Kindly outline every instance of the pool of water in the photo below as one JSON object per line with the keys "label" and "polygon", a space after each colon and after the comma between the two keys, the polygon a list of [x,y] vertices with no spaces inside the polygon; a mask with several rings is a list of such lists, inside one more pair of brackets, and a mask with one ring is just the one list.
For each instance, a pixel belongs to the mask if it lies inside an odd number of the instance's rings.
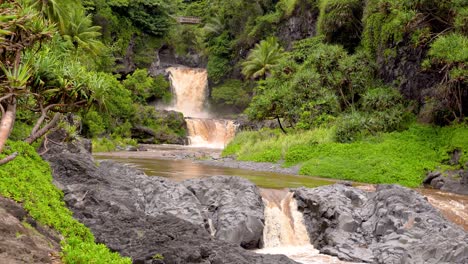
{"label": "pool of water", "polygon": [[321,178],[306,176],[281,174],[277,173],[255,171],[233,168],[227,168],[207,165],[190,160],[174,160],[151,158],[132,158],[127,156],[123,157],[110,156],[106,155],[95,155],[96,160],[111,160],[137,168],[143,171],[150,176],[158,176],[168,178],[177,181],[181,181],[189,179],[223,175],[230,176],[238,176],[249,180],[256,184],[258,187],[275,189],[300,187],[303,186],[312,188],[336,183],[336,181]]}

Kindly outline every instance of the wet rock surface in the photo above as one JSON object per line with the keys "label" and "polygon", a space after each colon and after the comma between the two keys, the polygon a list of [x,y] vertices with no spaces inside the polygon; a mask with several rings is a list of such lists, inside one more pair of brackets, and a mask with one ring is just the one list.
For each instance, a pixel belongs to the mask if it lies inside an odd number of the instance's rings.
{"label": "wet rock surface", "polygon": [[299,188],[293,190],[298,203],[299,210],[304,213],[304,217],[311,241],[322,253],[334,255],[343,260],[376,263],[468,263],[468,236],[464,230],[443,218],[439,212],[428,203],[426,199],[415,191],[394,185],[379,185],[375,193],[368,193],[352,187],[337,184],[313,189]]}
{"label": "wet rock surface", "polygon": [[[254,221],[257,225],[250,223],[251,219],[259,216],[252,212],[259,212],[263,207],[250,209],[246,207],[257,205],[254,199],[239,209],[233,205],[241,206],[234,196],[243,196],[237,188],[246,187],[244,182],[232,181],[236,184],[227,184],[227,176],[220,179],[210,179],[213,183],[206,183],[201,180],[197,183],[200,189],[193,187],[189,190],[181,183],[175,183],[160,177],[148,177],[137,170],[111,162],[104,162],[97,166],[89,153],[82,151],[72,153],[62,146],[56,144],[44,156],[51,164],[56,185],[64,191],[67,206],[74,212],[74,217],[91,229],[98,242],[106,244],[110,248],[132,258],[135,263],[250,263],[296,263],[283,256],[259,255],[242,249],[239,245],[245,240],[244,245],[249,245],[250,241],[259,241],[253,236],[246,236],[244,232],[231,239],[235,244],[213,238],[207,230],[208,225],[207,212],[215,212],[217,217],[214,226],[222,234],[229,229],[224,225],[231,223],[236,231],[243,222],[235,217],[245,216],[244,222],[258,228],[254,233],[261,235],[260,227],[261,218]],[[223,184],[229,190],[212,193],[207,189],[214,185],[219,186]],[[211,205],[218,206],[217,210],[211,211],[204,208]],[[249,192],[245,196],[257,194],[249,187]],[[230,240],[228,235],[218,236]],[[197,195],[204,198],[199,202]],[[157,259],[159,255],[163,256],[163,260]],[[229,196],[231,200],[222,200]],[[255,215],[249,217],[250,212]]]}
{"label": "wet rock surface", "polygon": [[264,226],[264,205],[258,189],[254,184],[247,180],[237,177],[219,176],[221,177],[211,177],[184,181],[183,184],[195,195],[202,205],[210,222],[211,231],[218,239],[240,245],[245,248],[252,249],[258,249],[261,245]]}
{"label": "wet rock surface", "polygon": [[4,198],[0,196],[0,264],[24,264],[35,263],[39,264],[46,263],[61,263],[59,254],[60,246],[60,238],[57,233],[46,227],[40,225],[32,218],[28,214],[21,205],[9,199]]}

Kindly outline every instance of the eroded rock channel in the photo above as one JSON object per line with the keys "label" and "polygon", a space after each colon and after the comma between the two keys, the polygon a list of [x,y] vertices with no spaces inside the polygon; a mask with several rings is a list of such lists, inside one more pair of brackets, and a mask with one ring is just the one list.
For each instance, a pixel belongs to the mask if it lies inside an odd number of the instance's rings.
{"label": "eroded rock channel", "polygon": [[[51,147],[45,157],[51,164],[56,185],[64,191],[66,203],[78,219],[92,230],[98,241],[125,256],[129,256],[137,263],[298,263],[281,255],[261,255],[245,249],[261,248],[264,244],[263,235],[265,224],[265,209],[260,192],[254,184],[242,178],[224,176],[187,180],[179,183],[160,177],[149,177],[137,170],[109,161],[104,161],[97,165],[89,152],[77,143]],[[412,190],[395,186],[381,186],[372,194],[353,188],[337,184],[313,189],[300,188],[292,190],[299,210],[303,213],[304,221],[311,243],[323,253],[333,255],[347,261],[370,263],[468,263],[468,236],[463,229],[447,221],[419,194]]]}

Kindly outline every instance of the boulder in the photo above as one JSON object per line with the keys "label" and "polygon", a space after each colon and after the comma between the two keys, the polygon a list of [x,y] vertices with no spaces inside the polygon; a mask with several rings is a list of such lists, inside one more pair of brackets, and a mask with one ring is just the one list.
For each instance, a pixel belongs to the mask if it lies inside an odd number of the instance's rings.
{"label": "boulder", "polygon": [[218,176],[220,177],[210,177],[199,179],[188,180],[183,182],[187,189],[191,191],[197,198],[203,207],[204,211],[208,217],[211,231],[216,238],[235,244],[240,245],[244,248],[251,249],[258,249],[262,244],[262,240],[264,225],[264,205],[258,189],[253,183],[245,179],[238,177]]}
{"label": "boulder", "polygon": [[426,199],[415,191],[395,185],[379,185],[375,193],[368,193],[352,187],[337,184],[313,189],[299,188],[293,190],[298,203],[299,210],[303,212],[307,229],[313,245],[323,253],[337,256],[342,260],[372,263],[468,263],[468,236],[464,230],[443,218],[439,212],[428,203]]}
{"label": "boulder", "polygon": [[143,111],[138,118],[144,120],[148,119],[153,120],[157,125],[151,128],[141,125],[134,125],[131,130],[132,138],[136,139],[139,143],[150,144],[174,144],[185,145],[189,143],[185,136],[187,129],[186,123],[183,114],[175,111],[157,110],[151,108],[149,111]]}

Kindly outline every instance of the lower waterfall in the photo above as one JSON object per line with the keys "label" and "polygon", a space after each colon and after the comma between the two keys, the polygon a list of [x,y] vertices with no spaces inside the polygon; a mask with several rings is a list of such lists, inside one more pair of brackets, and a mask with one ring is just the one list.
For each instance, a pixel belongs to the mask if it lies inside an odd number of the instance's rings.
{"label": "lower waterfall", "polygon": [[236,130],[236,126],[233,120],[217,119],[188,118],[186,120],[188,131],[188,135],[190,146],[195,147],[223,148],[224,148],[226,144],[234,138]]}
{"label": "lower waterfall", "polygon": [[311,245],[307,230],[304,221],[302,213],[298,211],[297,203],[292,193],[285,190],[278,190],[262,189],[261,191],[265,207],[265,226],[263,236],[264,244],[264,248],[254,251],[261,254],[283,254],[300,263],[308,264],[329,263],[335,264],[348,263],[331,256],[320,254],[318,250]]}

